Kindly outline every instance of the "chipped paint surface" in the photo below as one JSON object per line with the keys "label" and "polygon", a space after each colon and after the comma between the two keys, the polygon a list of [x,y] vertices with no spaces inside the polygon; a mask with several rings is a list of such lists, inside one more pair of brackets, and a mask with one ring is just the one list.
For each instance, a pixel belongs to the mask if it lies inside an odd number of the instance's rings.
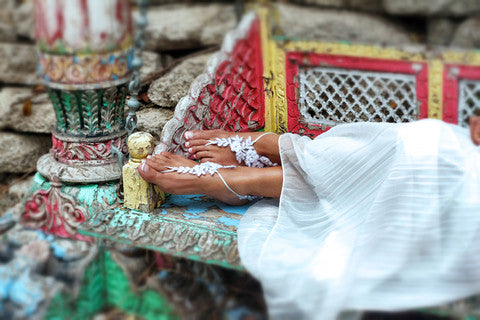
{"label": "chipped paint surface", "polygon": [[237,245],[237,228],[241,218],[248,208],[248,205],[236,207],[226,205],[203,195],[173,195],[167,198],[167,202],[159,208],[149,212],[143,212],[126,208],[121,205],[92,215],[80,228],[80,234],[107,239],[195,260],[241,270],[240,262]]}
{"label": "chipped paint surface", "polygon": [[155,185],[147,182],[138,174],[138,169],[143,159],[144,159],[153,152],[154,144],[154,140],[151,134],[144,132],[137,132],[128,137],[128,145],[129,153],[131,157],[127,164],[123,165],[124,203],[125,207],[132,209],[143,211],[150,211],[158,207],[165,202],[165,194]]}
{"label": "chipped paint surface", "polygon": [[[186,207],[183,216],[186,220],[194,219],[203,220],[211,219],[216,220],[218,226],[222,224],[228,227],[234,227],[236,232],[240,219],[244,214],[250,205],[237,206],[233,206],[208,198],[203,195],[171,195],[162,207],[163,208],[171,208],[175,206],[180,207]],[[215,207],[223,211],[223,215],[213,217],[208,213],[209,209],[213,208]]]}
{"label": "chipped paint surface", "polygon": [[[57,193],[65,197],[75,199],[75,205],[81,208],[86,220],[92,214],[106,209],[118,203],[118,199],[116,194],[117,184],[111,181],[110,183],[100,184],[77,185],[69,184],[62,184],[61,187],[57,187]],[[42,206],[39,210],[43,208],[45,212],[41,211],[42,216],[38,216],[34,219],[29,218],[26,210],[22,217],[22,223],[33,227],[42,229],[47,232],[56,234],[65,237],[70,237],[82,240],[89,240],[84,237],[77,234],[76,229],[77,225],[73,225],[68,228],[69,233],[59,233],[57,229],[53,228],[49,225],[49,221],[61,221],[60,216],[66,212],[55,210],[47,210],[48,206]],[[40,174],[38,172],[34,177],[29,193],[26,199],[30,199],[36,193],[52,189],[52,184]]]}

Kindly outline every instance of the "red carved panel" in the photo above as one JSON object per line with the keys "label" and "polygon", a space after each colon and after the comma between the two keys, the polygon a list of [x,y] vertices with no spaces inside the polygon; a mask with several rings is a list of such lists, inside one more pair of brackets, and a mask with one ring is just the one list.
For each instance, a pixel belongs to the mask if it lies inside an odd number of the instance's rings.
{"label": "red carved panel", "polygon": [[[264,115],[263,70],[260,36],[260,22],[255,19],[246,37],[237,41],[230,58],[219,65],[216,71],[214,82],[204,87],[198,99],[198,104],[190,107],[188,115],[185,120],[186,124],[193,120],[195,122],[202,122],[203,129],[209,129],[222,128],[228,131],[248,131],[257,130],[263,127],[265,122]],[[209,106],[209,114],[197,114],[200,106]]]}
{"label": "red carved panel", "polygon": [[304,134],[314,137],[328,130],[330,127],[321,126],[317,124],[307,123],[303,120],[299,110],[298,102],[299,96],[299,67],[325,67],[349,70],[356,70],[374,72],[384,72],[410,75],[414,75],[416,80],[416,97],[420,104],[419,113],[419,118],[428,118],[428,64],[423,62],[411,62],[395,60],[354,57],[335,55],[321,54],[298,52],[288,52],[286,58],[286,87],[288,114],[288,119],[287,124],[289,132]]}

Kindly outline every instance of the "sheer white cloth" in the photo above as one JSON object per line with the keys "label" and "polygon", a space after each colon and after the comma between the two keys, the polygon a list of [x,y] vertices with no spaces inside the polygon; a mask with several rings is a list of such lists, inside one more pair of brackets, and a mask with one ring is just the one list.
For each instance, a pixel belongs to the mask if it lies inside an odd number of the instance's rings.
{"label": "sheer white cloth", "polygon": [[249,209],[240,224],[238,232],[240,257],[246,269],[262,283],[270,317],[274,319],[337,319],[343,310],[380,310],[391,311],[437,305],[480,292],[480,149],[471,142],[468,130],[435,120],[424,120],[408,124],[362,123],[337,126],[314,140],[291,134],[281,135],[280,148],[284,179],[280,201],[262,200]]}

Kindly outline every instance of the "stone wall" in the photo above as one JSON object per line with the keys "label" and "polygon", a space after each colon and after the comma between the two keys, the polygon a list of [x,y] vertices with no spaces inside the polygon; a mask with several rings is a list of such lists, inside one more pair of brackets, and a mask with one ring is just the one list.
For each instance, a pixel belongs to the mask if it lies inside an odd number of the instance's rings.
{"label": "stone wall", "polygon": [[[278,31],[287,36],[312,40],[341,41],[386,45],[421,44],[429,46],[450,46],[471,49],[480,47],[480,1],[476,0],[403,0],[285,0],[277,2],[279,20]],[[142,109],[138,113],[138,126],[140,130],[150,131],[157,139],[165,122],[172,117],[175,105],[186,92],[193,79],[202,72],[205,62],[213,51],[222,41],[224,34],[235,26],[236,20],[235,4],[231,1],[194,1],[152,0],[147,31],[147,50],[144,55],[143,75],[145,80]],[[48,151],[51,142],[49,133],[55,122],[53,110],[42,86],[36,76],[36,56],[33,35],[32,0],[0,0],[0,174],[11,178],[11,173],[20,174],[34,171],[37,158]]]}

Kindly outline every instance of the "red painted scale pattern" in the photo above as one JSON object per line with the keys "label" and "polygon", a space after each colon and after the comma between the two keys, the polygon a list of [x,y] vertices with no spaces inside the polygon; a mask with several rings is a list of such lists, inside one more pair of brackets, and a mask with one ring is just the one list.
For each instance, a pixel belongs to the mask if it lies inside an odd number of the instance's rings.
{"label": "red painted scale pattern", "polygon": [[[222,128],[228,131],[248,131],[257,130],[263,127],[265,122],[263,79],[263,67],[259,27],[260,28],[259,20],[255,20],[252,25],[246,37],[237,41],[230,59],[221,63],[217,69],[214,82],[204,87],[198,99],[198,104],[191,107],[185,121],[186,125],[193,120],[195,123],[202,122],[203,129],[209,129]],[[210,115],[200,115],[196,113],[200,106],[209,106]]]}

